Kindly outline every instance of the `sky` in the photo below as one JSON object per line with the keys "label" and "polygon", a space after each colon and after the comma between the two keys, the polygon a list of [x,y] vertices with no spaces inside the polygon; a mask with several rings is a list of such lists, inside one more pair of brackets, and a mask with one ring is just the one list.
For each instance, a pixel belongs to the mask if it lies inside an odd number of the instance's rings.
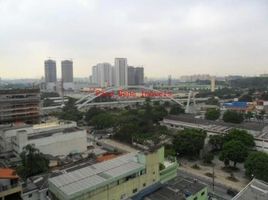
{"label": "sky", "polygon": [[197,74],[209,74],[218,76],[239,74],[244,75],[255,75],[268,72],[268,0],[262,0],[0,0],[0,78],[41,78],[44,74],[44,60],[50,58],[55,59],[57,63],[58,76],[60,77],[60,61],[64,59],[74,59],[74,77],[86,77],[90,75],[92,66],[100,62],[109,62],[113,65],[115,57],[127,57],[129,65],[134,66],[144,65],[145,75],[149,77],[166,77],[170,74],[175,78],[182,75]]}

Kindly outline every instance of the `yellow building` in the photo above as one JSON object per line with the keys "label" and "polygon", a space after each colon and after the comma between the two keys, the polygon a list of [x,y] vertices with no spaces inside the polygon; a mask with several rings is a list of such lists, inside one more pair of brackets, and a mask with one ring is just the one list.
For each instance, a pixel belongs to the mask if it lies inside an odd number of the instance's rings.
{"label": "yellow building", "polygon": [[123,200],[138,194],[138,193],[147,189],[148,187],[165,182],[175,177],[177,173],[177,163],[174,159],[173,163],[164,159],[164,149],[163,147],[155,151],[144,153],[132,153],[121,156],[114,159],[89,166],[49,179],[49,189],[52,199],[59,200]]}

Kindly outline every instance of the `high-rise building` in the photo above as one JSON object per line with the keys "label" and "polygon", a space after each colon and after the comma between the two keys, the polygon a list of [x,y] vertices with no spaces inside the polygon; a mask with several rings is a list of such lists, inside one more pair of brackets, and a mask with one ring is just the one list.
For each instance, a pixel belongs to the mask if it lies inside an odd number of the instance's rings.
{"label": "high-rise building", "polygon": [[44,64],[45,78],[46,88],[47,90],[56,91],[57,74],[56,67],[56,61],[49,59],[47,60],[45,60]]}
{"label": "high-rise building", "polygon": [[135,71],[135,68],[131,66],[128,66],[128,85],[136,85],[135,76],[136,78],[135,73],[136,75]]}
{"label": "high-rise building", "polygon": [[112,85],[112,68],[111,64],[107,63],[101,63],[97,65],[97,70],[99,71],[98,86],[103,87],[107,87]]}
{"label": "high-rise building", "polygon": [[127,58],[115,58],[115,72],[116,86],[127,86],[128,82],[128,71]]}
{"label": "high-rise building", "polygon": [[135,84],[138,85],[144,85],[144,68],[142,67],[136,67],[135,70]]}
{"label": "high-rise building", "polygon": [[172,79],[170,74],[168,77],[168,86],[171,86],[172,84]]}
{"label": "high-rise building", "polygon": [[115,68],[113,65],[111,69],[112,71],[112,86],[115,86],[116,84],[115,72]]}
{"label": "high-rise building", "polygon": [[74,90],[73,75],[73,61],[71,60],[65,60],[61,62],[61,66],[62,78],[63,86],[64,90]]}
{"label": "high-rise building", "polygon": [[211,77],[211,92],[215,92],[215,90],[216,82],[215,77]]}
{"label": "high-rise building", "polygon": [[98,75],[99,77],[98,73],[97,66],[93,66],[92,69],[92,83],[96,85],[98,84]]}
{"label": "high-rise building", "polygon": [[110,63],[100,63],[95,66],[92,67],[92,83],[100,87],[108,87],[113,85],[112,74],[112,67]]}
{"label": "high-rise building", "polygon": [[130,66],[128,68],[128,85],[143,85],[144,83],[144,68],[142,67],[135,67],[137,68]]}

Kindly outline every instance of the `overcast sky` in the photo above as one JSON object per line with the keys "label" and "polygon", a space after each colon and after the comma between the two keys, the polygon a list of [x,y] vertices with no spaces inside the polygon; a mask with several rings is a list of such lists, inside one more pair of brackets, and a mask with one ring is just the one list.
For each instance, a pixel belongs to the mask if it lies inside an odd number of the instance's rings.
{"label": "overcast sky", "polygon": [[208,73],[214,75],[241,74],[248,75],[254,75],[262,73],[268,73],[268,0],[151,0],[6,0],[0,0],[0,77],[5,78],[40,78],[44,73],[44,60],[49,57],[56,59],[59,73],[60,67],[60,60],[72,58],[74,62],[74,72],[76,77],[88,77],[92,66],[99,62],[114,62],[114,57],[127,57],[129,65],[144,65],[146,76],[151,77],[167,77],[170,73],[173,77],[188,74]]}

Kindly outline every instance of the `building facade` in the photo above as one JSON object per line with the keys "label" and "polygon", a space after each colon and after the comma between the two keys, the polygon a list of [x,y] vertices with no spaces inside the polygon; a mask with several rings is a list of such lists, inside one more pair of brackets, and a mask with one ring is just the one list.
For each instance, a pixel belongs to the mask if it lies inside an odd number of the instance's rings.
{"label": "building facade", "polygon": [[115,58],[115,78],[116,86],[127,86],[128,84],[128,69],[127,58]]}
{"label": "building facade", "polygon": [[22,192],[22,188],[19,182],[19,176],[17,175],[15,170],[7,168],[0,168],[0,199],[3,200],[15,200],[20,199]]}
{"label": "building facade", "polygon": [[128,66],[128,85],[144,85],[144,68],[142,67],[136,67]]}
{"label": "building facade", "polygon": [[[58,200],[67,200],[65,199],[73,200],[78,199],[83,200],[111,200],[126,199],[136,195],[142,194],[147,189],[161,184],[163,174],[160,174],[161,170],[159,168],[160,163],[165,164],[164,159],[164,147],[153,152],[143,153],[131,153],[106,161],[89,166],[49,179],[49,191],[51,195],[51,199]],[[175,161],[166,166],[167,168],[171,168],[174,170],[169,170],[168,173],[163,173],[167,181],[175,177],[177,173],[177,162]]]}
{"label": "building facade", "polygon": [[45,60],[44,65],[45,77],[46,89],[50,91],[56,91],[57,74],[56,65],[56,61],[49,59],[47,60]]}
{"label": "building facade", "polygon": [[87,142],[86,131],[77,128],[76,122],[68,121],[60,121],[56,122],[42,124],[31,126],[29,125],[13,126],[5,128],[0,131],[0,149],[2,153],[9,152],[13,152],[17,155],[21,153],[26,145],[31,144],[35,145],[41,152],[45,154],[49,154],[54,156],[61,155],[66,155],[73,152],[83,152],[87,150]]}
{"label": "building facade", "polygon": [[62,78],[63,86],[64,90],[74,90],[73,75],[73,61],[71,60],[65,60],[61,62],[61,66]]}
{"label": "building facade", "polygon": [[40,112],[40,90],[38,89],[13,89],[9,90],[0,90],[0,124],[6,123],[23,122],[34,123],[39,122]]}

